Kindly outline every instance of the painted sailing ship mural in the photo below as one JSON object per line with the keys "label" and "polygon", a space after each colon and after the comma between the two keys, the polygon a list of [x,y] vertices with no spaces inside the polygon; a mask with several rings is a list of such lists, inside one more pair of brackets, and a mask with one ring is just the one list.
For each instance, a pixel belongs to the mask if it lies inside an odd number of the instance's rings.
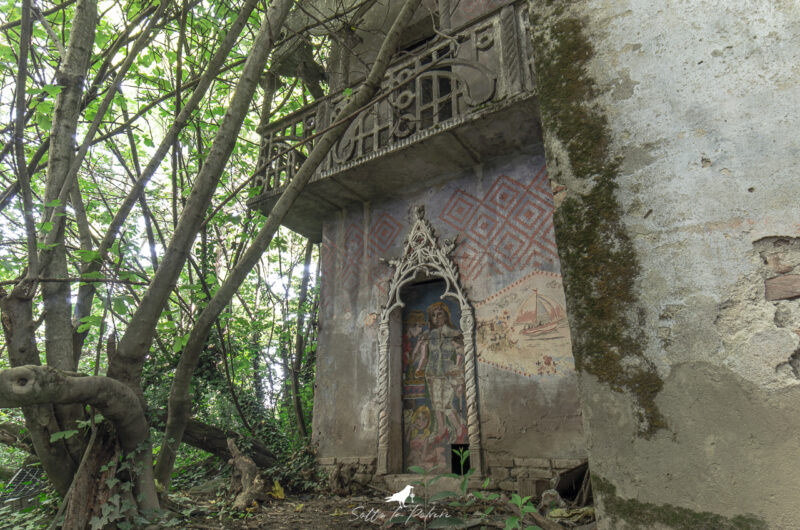
{"label": "painted sailing ship mural", "polygon": [[572,357],[561,275],[543,271],[535,271],[485,299],[475,304],[477,325],[476,336],[478,358],[481,362],[525,376],[548,376],[560,374],[575,364]]}
{"label": "painted sailing ship mural", "polygon": [[538,289],[533,289],[533,295],[520,306],[519,313],[515,322],[522,325],[521,334],[529,336],[550,332],[556,330],[562,320],[566,319],[566,314],[563,308],[555,302],[543,295],[539,294]]}

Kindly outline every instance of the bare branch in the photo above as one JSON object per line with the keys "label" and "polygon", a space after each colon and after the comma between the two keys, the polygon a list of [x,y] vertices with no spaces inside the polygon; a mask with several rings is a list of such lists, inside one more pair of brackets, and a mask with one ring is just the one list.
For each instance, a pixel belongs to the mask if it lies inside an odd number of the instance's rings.
{"label": "bare branch", "polygon": [[[42,15],[47,16],[62,10],[76,2],[78,0],[68,0],[41,13]],[[21,24],[21,20],[16,20],[0,26],[0,31],[5,31]]]}
{"label": "bare branch", "polygon": [[38,261],[36,239],[36,232],[33,215],[32,195],[24,147],[24,136],[26,103],[25,98],[26,90],[28,50],[30,45],[31,31],[30,13],[31,9],[31,0],[22,0],[22,25],[20,37],[16,91],[16,114],[14,136],[19,187],[22,193],[23,213],[27,238],[28,262],[28,275],[37,275],[38,267]]}
{"label": "bare branch", "polygon": [[66,50],[61,40],[44,17],[42,12],[37,7],[33,7],[33,12],[36,18],[43,26],[46,32],[55,45],[62,61],[66,56]]}
{"label": "bare branch", "polygon": [[[56,282],[75,283],[104,283],[130,285],[138,285],[143,286],[148,285],[148,282],[140,282],[136,281],[110,278],[90,278],[68,277],[66,278],[35,278],[35,281],[42,283],[52,283]],[[7,280],[0,282],[0,286],[15,285],[21,282],[23,280]]]}

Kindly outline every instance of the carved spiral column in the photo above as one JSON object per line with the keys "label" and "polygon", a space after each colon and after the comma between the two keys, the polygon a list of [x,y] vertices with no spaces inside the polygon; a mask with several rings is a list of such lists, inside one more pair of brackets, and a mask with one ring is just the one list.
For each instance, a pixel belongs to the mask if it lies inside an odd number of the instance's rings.
{"label": "carved spiral column", "polygon": [[378,382],[379,392],[378,399],[380,410],[379,414],[378,433],[378,443],[377,474],[382,475],[388,473],[389,445],[389,411],[390,407],[389,398],[389,322],[386,314],[379,324],[379,373]]}
{"label": "carved spiral column", "polygon": [[462,303],[461,308],[462,312],[460,322],[462,332],[464,336],[465,366],[465,386],[467,410],[467,422],[471,468],[476,469],[476,474],[481,475],[483,470],[482,461],[481,441],[478,408],[474,330],[474,318],[472,309],[467,303]]}
{"label": "carved spiral column", "polygon": [[[379,329],[378,375],[379,395],[378,451],[377,474],[389,473],[390,423],[390,405],[389,348],[390,331],[389,316],[393,310],[404,307],[400,294],[401,288],[410,282],[421,272],[427,277],[438,277],[446,282],[443,298],[448,297],[458,300],[461,310],[461,330],[464,337],[464,353],[465,389],[467,409],[467,426],[471,466],[479,477],[483,473],[477,388],[474,314],[460,281],[457,267],[449,255],[456,245],[454,241],[445,240],[443,245],[439,245],[431,226],[424,218],[424,208],[420,206],[415,209],[416,219],[406,239],[402,258],[387,261],[394,270],[386,305],[382,307]],[[403,450],[393,446],[392,450]]]}

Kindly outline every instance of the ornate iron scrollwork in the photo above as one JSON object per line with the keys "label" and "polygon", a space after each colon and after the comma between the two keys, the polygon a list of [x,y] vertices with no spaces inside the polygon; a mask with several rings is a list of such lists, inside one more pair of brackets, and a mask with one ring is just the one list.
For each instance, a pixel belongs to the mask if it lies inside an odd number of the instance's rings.
{"label": "ornate iron scrollwork", "polygon": [[[454,36],[439,36],[390,66],[383,84],[381,95],[358,115],[317,170],[326,173],[370,157],[412,140],[421,140],[425,135],[461,123],[479,108],[513,95],[522,88],[523,48],[519,44],[518,13],[525,7],[520,2],[504,7],[493,15],[465,28]],[[265,193],[274,194],[285,186],[294,174],[302,160],[301,156],[290,156],[292,142],[306,141],[313,133],[334,123],[337,108],[341,108],[348,96],[341,93],[328,97],[270,125],[263,138],[264,147],[279,146],[284,154],[278,153],[257,178]],[[298,153],[307,155],[312,145],[308,141]]]}

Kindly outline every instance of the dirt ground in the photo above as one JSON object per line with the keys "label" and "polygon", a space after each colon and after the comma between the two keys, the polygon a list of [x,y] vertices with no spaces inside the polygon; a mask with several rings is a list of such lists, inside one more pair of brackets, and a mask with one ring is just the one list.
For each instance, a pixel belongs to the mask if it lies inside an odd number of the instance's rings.
{"label": "dirt ground", "polygon": [[[203,529],[220,528],[257,529],[266,528],[300,530],[304,529],[315,530],[350,528],[423,528],[423,519],[427,517],[429,523],[445,517],[458,517],[462,522],[456,528],[505,528],[505,518],[512,515],[500,501],[488,502],[467,506],[453,506],[448,503],[432,503],[426,508],[421,505],[408,504],[402,508],[395,502],[387,503],[378,491],[374,496],[337,497],[320,495],[306,495],[288,496],[284,499],[272,500],[253,510],[241,519],[235,519],[228,510],[219,510],[213,501],[193,500],[191,519],[182,523],[180,528]],[[476,510],[485,511],[490,508],[490,515],[482,519],[476,518]],[[181,503],[185,511],[188,504]]]}

